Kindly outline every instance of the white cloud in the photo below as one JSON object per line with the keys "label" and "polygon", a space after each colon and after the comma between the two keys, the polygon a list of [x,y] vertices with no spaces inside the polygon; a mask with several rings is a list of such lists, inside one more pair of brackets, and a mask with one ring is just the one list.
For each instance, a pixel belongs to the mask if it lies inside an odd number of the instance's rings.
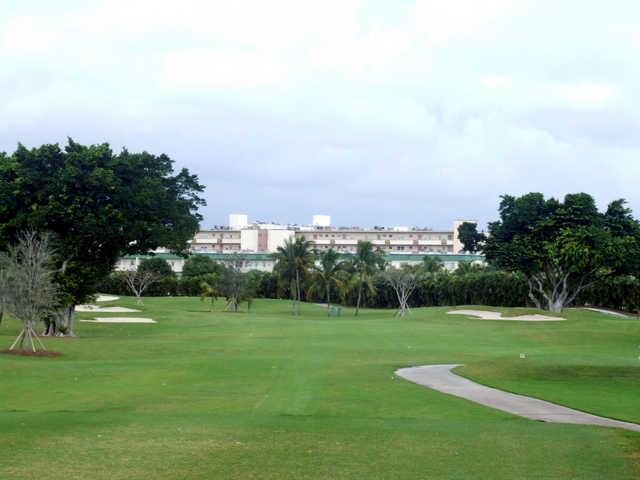
{"label": "white cloud", "polygon": [[[222,222],[228,210],[256,208],[255,216],[307,218],[309,208],[320,208],[349,223],[383,222],[448,226],[451,216],[493,217],[499,193],[541,190],[556,194],[563,189],[584,189],[608,197],[627,196],[640,208],[640,198],[625,174],[625,164],[640,153],[640,144],[634,138],[638,123],[640,70],[633,47],[640,18],[631,1],[622,13],[604,4],[587,7],[581,2],[478,0],[379,2],[348,0],[319,2],[281,1],[185,1],[119,0],[58,3],[41,1],[4,6],[0,27],[0,148],[12,149],[18,140],[36,143],[63,141],[67,134],[86,142],[110,140],[113,144],[170,153],[211,184],[210,223]],[[281,208],[279,203],[294,188],[301,200]],[[386,201],[381,211],[375,196],[383,193]],[[246,187],[247,195],[238,196],[237,189]]]}
{"label": "white cloud", "polygon": [[162,88],[173,89],[197,88],[230,89],[270,85],[283,81],[287,75],[287,67],[277,59],[256,52],[179,50],[171,52],[165,56],[160,84]]}
{"label": "white cloud", "polygon": [[560,95],[564,96],[570,105],[577,107],[584,107],[588,108],[595,107],[601,107],[606,105],[615,98],[617,93],[615,88],[609,85],[590,83],[582,83],[580,84],[570,85],[558,88]]}

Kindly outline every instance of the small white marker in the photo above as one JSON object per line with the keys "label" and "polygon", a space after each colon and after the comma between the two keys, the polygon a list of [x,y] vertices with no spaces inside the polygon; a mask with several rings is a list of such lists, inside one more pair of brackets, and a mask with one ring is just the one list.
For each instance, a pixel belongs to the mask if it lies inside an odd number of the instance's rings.
{"label": "small white marker", "polygon": [[519,357],[522,359],[525,359],[526,358],[526,354],[524,353],[520,353]]}

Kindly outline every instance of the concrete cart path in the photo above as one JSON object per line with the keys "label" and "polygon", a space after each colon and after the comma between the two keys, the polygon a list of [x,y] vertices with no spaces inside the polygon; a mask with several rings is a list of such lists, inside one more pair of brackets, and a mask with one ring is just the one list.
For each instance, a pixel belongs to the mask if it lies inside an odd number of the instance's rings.
{"label": "concrete cart path", "polygon": [[614,316],[622,318],[629,318],[627,315],[614,311],[599,308],[593,307],[585,307],[586,310],[588,310],[596,312]]}
{"label": "concrete cart path", "polygon": [[110,295],[98,295],[98,296],[96,299],[97,302],[105,302],[118,300],[121,297]]}
{"label": "concrete cart path", "polygon": [[530,419],[550,422],[594,425],[620,428],[640,432],[640,425],[597,416],[526,396],[514,394],[479,384],[455,374],[450,370],[461,365],[453,364],[447,365],[430,365],[399,369],[395,373],[401,377],[412,382],[449,394],[463,398],[477,403]]}

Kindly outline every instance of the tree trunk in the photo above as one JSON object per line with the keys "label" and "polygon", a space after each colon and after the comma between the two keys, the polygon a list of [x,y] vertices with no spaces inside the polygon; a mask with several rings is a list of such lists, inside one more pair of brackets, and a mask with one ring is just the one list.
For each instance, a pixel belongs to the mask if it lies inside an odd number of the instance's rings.
{"label": "tree trunk", "polygon": [[44,336],[53,336],[56,334],[56,330],[55,321],[53,317],[51,317],[44,320],[45,324],[45,326],[44,330],[42,334]]}
{"label": "tree trunk", "polygon": [[326,290],[327,309],[327,316],[330,316],[331,305],[330,292],[330,287],[327,283]]}
{"label": "tree trunk", "polygon": [[296,315],[299,315],[300,311],[300,303],[301,299],[300,290],[300,283],[299,272],[300,271],[296,270],[296,307],[295,311]]}
{"label": "tree trunk", "polygon": [[73,331],[73,323],[75,312],[75,305],[71,305],[66,307],[63,311],[63,321],[62,325],[63,325],[65,329],[64,336],[69,336],[74,337],[75,335]]}
{"label": "tree trunk", "polygon": [[549,269],[544,273],[538,273],[527,279],[529,287],[529,297],[538,308],[543,309],[542,298],[545,303],[544,307],[551,312],[558,313],[562,311],[564,307],[572,303],[580,292],[590,284],[585,282],[589,275],[584,275],[578,279],[571,282],[570,273],[563,273],[559,268],[554,269]]}
{"label": "tree trunk", "polygon": [[53,313],[49,318],[45,319],[45,327],[43,332],[43,336],[75,336],[73,329],[73,321],[75,313],[75,305],[69,305]]}
{"label": "tree trunk", "polygon": [[359,281],[358,291],[356,307],[355,314],[355,316],[358,316],[359,312],[360,305],[361,299],[362,289],[364,277],[365,276],[361,273]]}
{"label": "tree trunk", "polygon": [[534,291],[533,280],[529,278],[527,278],[528,287],[529,287],[528,295],[529,299],[533,302],[536,307],[537,308],[541,310],[543,309],[542,305],[539,299],[535,296]]}
{"label": "tree trunk", "polygon": [[548,306],[548,310],[551,312],[557,313],[562,312],[564,305],[564,300],[562,299],[556,299],[554,300],[549,302]]}

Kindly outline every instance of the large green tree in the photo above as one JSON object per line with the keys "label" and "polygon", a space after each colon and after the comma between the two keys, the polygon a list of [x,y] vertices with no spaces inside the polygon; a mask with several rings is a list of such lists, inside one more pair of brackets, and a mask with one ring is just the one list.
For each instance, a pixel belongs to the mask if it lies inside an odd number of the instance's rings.
{"label": "large green tree", "polygon": [[0,154],[0,250],[5,250],[24,230],[51,232],[51,244],[55,252],[56,274],[55,278],[60,299],[59,314],[52,324],[58,331],[63,330],[71,334],[74,306],[85,301],[96,292],[96,284],[111,272],[118,258],[125,254],[139,254],[163,246],[177,252],[186,251],[188,241],[196,233],[201,217],[196,211],[205,201],[198,195],[205,189],[186,168],[174,173],[172,160],[164,154],[156,156],[146,152],[132,153],[125,149],[115,155],[108,144],[85,146],[70,139],[64,149],[56,144],[29,149],[21,144],[12,155]]}
{"label": "large green tree", "polygon": [[627,271],[637,271],[640,257],[640,226],[621,200],[612,203],[604,213],[599,212],[592,197],[584,193],[566,195],[563,203],[553,198],[545,199],[541,193],[530,193],[521,197],[503,196],[499,208],[500,220],[489,224],[489,233],[484,249],[487,261],[491,264],[503,269],[521,272],[526,276],[529,288],[529,299],[538,307],[557,312],[573,302],[581,291],[599,278]]}
{"label": "large green tree", "polygon": [[298,315],[302,296],[301,291],[302,282],[307,275],[315,259],[312,249],[312,242],[308,240],[303,236],[292,239],[287,239],[282,246],[278,247],[277,252],[273,255],[276,261],[274,271],[285,281],[289,283],[291,294],[293,301],[293,312]]}

